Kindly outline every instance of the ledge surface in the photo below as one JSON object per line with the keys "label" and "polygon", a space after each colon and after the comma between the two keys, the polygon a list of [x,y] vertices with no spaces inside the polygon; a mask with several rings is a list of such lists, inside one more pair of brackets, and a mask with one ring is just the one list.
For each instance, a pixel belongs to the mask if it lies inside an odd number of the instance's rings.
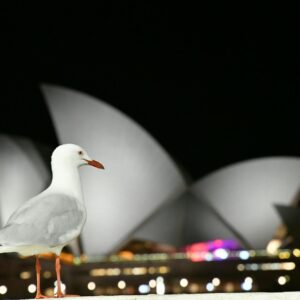
{"label": "ledge surface", "polygon": [[[241,300],[268,300],[272,299],[277,300],[300,300],[300,292],[284,292],[282,293],[223,293],[201,294],[194,294],[168,295],[160,296],[154,295],[150,295],[142,296],[138,295],[124,296],[101,296],[75,297],[65,298],[71,300],[124,300]],[[57,299],[58,298],[52,298]]]}

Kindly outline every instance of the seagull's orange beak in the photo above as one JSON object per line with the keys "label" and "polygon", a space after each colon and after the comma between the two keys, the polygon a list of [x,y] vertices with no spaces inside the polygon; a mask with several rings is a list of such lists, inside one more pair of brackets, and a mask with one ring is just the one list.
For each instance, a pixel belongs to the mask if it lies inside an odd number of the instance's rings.
{"label": "seagull's orange beak", "polygon": [[84,159],[88,164],[89,165],[90,165],[99,169],[105,169],[103,165],[104,164],[102,164],[99,162],[95,160],[90,160]]}

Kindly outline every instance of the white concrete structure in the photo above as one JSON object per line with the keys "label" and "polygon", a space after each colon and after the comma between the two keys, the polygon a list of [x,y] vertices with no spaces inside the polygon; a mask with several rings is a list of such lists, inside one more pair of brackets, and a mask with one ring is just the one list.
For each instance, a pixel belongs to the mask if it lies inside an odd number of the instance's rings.
{"label": "white concrete structure", "polygon": [[246,161],[225,167],[206,176],[195,183],[191,187],[189,193],[177,199],[163,205],[134,232],[133,237],[180,246],[197,242],[218,239],[236,239],[243,245],[252,248],[265,248],[267,244],[272,238],[278,226],[282,222],[273,204],[290,205],[295,195],[299,192],[300,184],[300,159],[291,157],[272,157]]}
{"label": "white concrete structure", "polygon": [[0,211],[1,227],[5,224],[11,214],[18,206],[46,188],[50,181],[50,173],[40,155],[32,142],[24,138],[4,135],[0,135]]}
{"label": "white concrete structure", "polygon": [[190,193],[186,193],[186,194],[176,199],[162,205],[131,235],[137,239],[154,241],[160,243],[167,243],[179,247],[201,241],[205,241],[217,239],[234,239],[239,240],[238,236],[226,226],[215,212],[198,198]]}
{"label": "white concrete structure", "polygon": [[[273,205],[278,204],[290,205],[293,199],[299,190],[300,184],[300,159],[291,157],[271,157],[267,158],[255,159],[235,164],[221,169],[205,177],[194,184],[191,189],[196,198],[202,203],[210,207],[220,215],[230,227],[234,228],[254,248],[264,248],[272,237],[281,221]],[[205,227],[203,234],[215,230],[213,226]],[[199,232],[199,236],[201,236],[201,228],[198,228]]]}
{"label": "white concrete structure", "polygon": [[140,126],[121,112],[98,99],[73,90],[55,86],[43,85],[42,90],[45,96],[60,142],[65,143],[71,142],[82,146],[87,149],[91,156],[103,163],[106,169],[103,173],[95,170],[82,170],[83,187],[88,213],[88,219],[82,236],[84,249],[87,254],[106,254],[121,246],[139,225],[164,203],[181,195],[186,187],[183,177],[174,162],[156,141]]}
{"label": "white concrete structure", "polygon": [[[191,195],[181,197],[185,184],[181,174],[170,158],[152,138],[140,127],[122,113],[99,100],[75,91],[53,86],[42,86],[59,137],[61,142],[73,142],[83,145],[97,158],[108,164],[106,173],[95,175],[84,171],[83,177],[86,197],[89,210],[89,219],[83,239],[87,254],[107,253],[118,247],[130,237],[153,240],[157,242],[168,243],[178,246],[194,242],[219,238],[228,239],[237,239],[254,248],[264,248],[281,222],[274,208],[275,203],[289,205],[300,187],[300,158],[279,157],[256,159],[231,165],[202,178],[191,187]],[[109,221],[112,215],[120,221],[116,223]]]}

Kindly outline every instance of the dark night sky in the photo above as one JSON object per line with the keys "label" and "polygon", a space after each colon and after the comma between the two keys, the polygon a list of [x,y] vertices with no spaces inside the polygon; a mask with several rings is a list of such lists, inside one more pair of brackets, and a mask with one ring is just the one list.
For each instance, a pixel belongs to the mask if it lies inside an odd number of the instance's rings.
{"label": "dark night sky", "polygon": [[133,118],[151,133],[164,147],[195,179],[219,167],[245,159],[273,155],[300,155],[300,137],[299,114],[300,103],[299,44],[295,26],[281,25],[280,20],[274,25],[262,11],[259,15],[256,10],[249,18],[239,13],[239,17],[228,7],[201,9],[182,4],[158,6],[150,1],[98,1],[99,6],[57,7],[39,7],[37,11],[25,6],[17,6],[3,11],[6,17],[4,32],[1,37],[1,107],[0,132],[27,136],[46,145],[55,145],[57,141],[43,98],[38,87],[40,82],[48,82],[73,88],[95,96],[115,106]]}

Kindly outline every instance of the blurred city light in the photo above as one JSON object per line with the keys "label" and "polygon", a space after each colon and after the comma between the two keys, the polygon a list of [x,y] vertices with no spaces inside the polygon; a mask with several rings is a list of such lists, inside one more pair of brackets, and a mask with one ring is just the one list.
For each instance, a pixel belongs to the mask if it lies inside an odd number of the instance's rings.
{"label": "blurred city light", "polygon": [[92,281],[87,284],[87,288],[92,291],[95,290],[96,286],[95,282]]}
{"label": "blurred city light", "polygon": [[188,285],[188,280],[186,278],[182,278],[180,281],[180,286],[183,287],[187,287]]}
{"label": "blurred city light", "polygon": [[118,283],[118,288],[121,289],[125,289],[126,287],[126,282],[124,280],[120,280]]}
{"label": "blurred city light", "polygon": [[36,291],[36,285],[34,284],[30,284],[28,287],[28,292],[31,293],[35,293]]}
{"label": "blurred city light", "polygon": [[6,294],[8,289],[7,288],[5,285],[1,285],[0,288],[0,294],[2,295]]}
{"label": "blurred city light", "polygon": [[31,277],[31,273],[27,271],[24,271],[20,273],[20,278],[24,280],[30,279]]}
{"label": "blurred city light", "polygon": [[215,277],[214,279],[213,277],[212,283],[215,287],[219,286],[221,282],[219,278]]}
{"label": "blurred city light", "polygon": [[139,285],[138,289],[139,293],[144,294],[145,294],[149,293],[150,289],[149,285],[145,284],[141,284],[143,285]]}
{"label": "blurred city light", "polygon": [[210,282],[206,284],[206,289],[208,292],[212,292],[213,291],[215,287],[214,286],[211,282]]}
{"label": "blurred city light", "polygon": [[159,295],[164,295],[165,293],[165,286],[163,277],[157,277],[156,282],[156,294]]}

